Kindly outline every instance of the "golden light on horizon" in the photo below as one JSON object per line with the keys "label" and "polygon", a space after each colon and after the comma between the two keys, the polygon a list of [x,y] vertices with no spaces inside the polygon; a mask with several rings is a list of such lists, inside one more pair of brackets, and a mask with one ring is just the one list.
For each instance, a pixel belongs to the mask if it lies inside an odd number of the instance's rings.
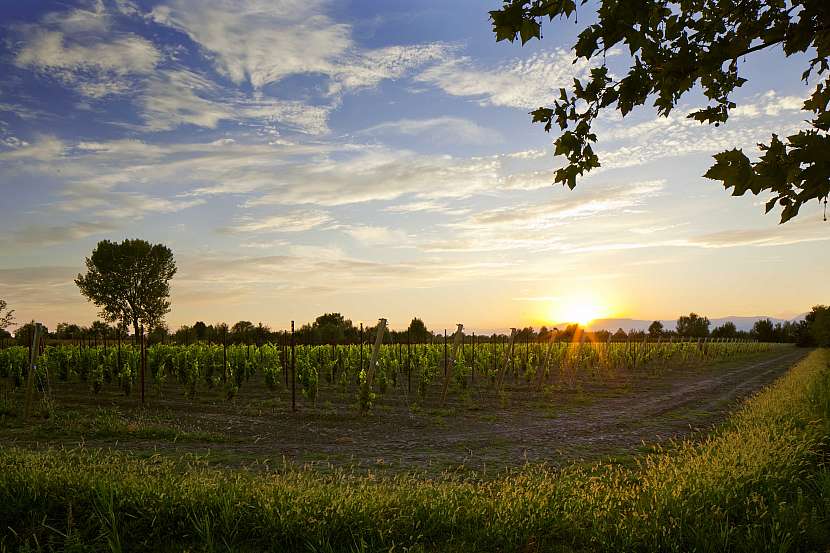
{"label": "golden light on horizon", "polygon": [[561,323],[576,323],[581,326],[585,326],[596,319],[609,316],[609,310],[607,306],[593,294],[585,292],[578,292],[553,301],[548,317],[552,323],[556,324]]}

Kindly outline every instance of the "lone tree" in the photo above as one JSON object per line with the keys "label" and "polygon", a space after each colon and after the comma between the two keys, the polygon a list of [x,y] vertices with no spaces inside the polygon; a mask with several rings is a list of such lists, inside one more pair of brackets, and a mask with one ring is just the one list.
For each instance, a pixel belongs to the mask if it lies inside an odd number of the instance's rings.
{"label": "lone tree", "polygon": [[145,240],[129,240],[118,243],[106,240],[99,242],[86,262],[87,271],[85,275],[79,274],[75,281],[83,295],[100,308],[100,316],[111,322],[120,322],[127,327],[132,326],[136,337],[142,324],[150,329],[160,324],[170,308],[169,295],[169,282],[177,271],[172,251],[162,244],[152,245]]}
{"label": "lone tree", "polygon": [[[567,164],[555,172],[555,181],[574,189],[577,177],[601,165],[592,145],[597,139],[590,126],[607,107],[619,111],[623,117],[652,98],[658,114],[667,117],[685,94],[699,84],[710,103],[686,116],[702,123],[721,125],[736,105],[731,98],[735,90],[747,81],[740,74],[739,63],[755,52],[780,46],[786,56],[807,52],[810,58],[801,77],[806,84],[813,75],[818,82],[803,106],[811,126],[783,140],[773,133],[769,144],[758,144],[764,154],[754,163],[738,148],[715,154],[715,163],[704,176],[719,181],[736,196],[750,191],[756,195],[766,191],[772,196],[766,204],[767,213],[780,204],[782,224],[798,214],[800,206],[814,199],[826,205],[830,189],[830,114],[827,110],[830,99],[830,2],[823,0],[599,0],[596,21],[580,33],[574,47],[575,61],[581,58],[596,65],[585,80],[575,79],[572,88],[559,90],[559,98],[552,107],[541,107],[531,112],[534,122],[543,123],[547,132],[556,124],[562,134],[555,140],[555,155],[566,157]],[[578,0],[505,0],[502,9],[489,12],[497,41],[521,39],[522,44],[542,36],[542,21],[576,16]],[[631,62],[626,73],[617,78],[610,75],[604,57],[613,48],[623,46]]]}
{"label": "lone tree", "polygon": [[14,310],[8,310],[6,301],[0,298],[0,331],[3,331],[14,324]]}

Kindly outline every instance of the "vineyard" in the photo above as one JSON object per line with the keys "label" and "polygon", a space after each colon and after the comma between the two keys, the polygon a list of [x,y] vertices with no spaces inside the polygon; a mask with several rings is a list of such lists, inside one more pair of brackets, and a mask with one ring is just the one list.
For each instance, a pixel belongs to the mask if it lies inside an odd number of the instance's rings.
{"label": "vineyard", "polygon": [[[667,369],[722,361],[787,347],[781,344],[708,339],[610,342],[559,342],[471,341],[459,336],[454,344],[383,344],[374,353],[368,344],[316,345],[265,344],[260,346],[203,344],[179,345],[156,344],[146,348],[146,385],[150,396],[177,390],[191,400],[203,394],[220,392],[228,400],[234,400],[242,387],[263,386],[277,394],[292,392],[301,402],[314,403],[327,396],[351,397],[362,409],[391,398],[396,401],[444,403],[448,396],[468,393],[472,390],[497,393],[541,391],[547,387],[573,387],[582,383],[610,379],[636,371],[655,375]],[[91,347],[71,345],[40,346],[34,359],[35,375],[39,389],[48,392],[50,386],[66,382],[85,383],[93,395],[112,388],[129,397],[140,383],[141,347],[120,345]],[[0,376],[11,380],[16,388],[26,382],[31,348],[14,346],[0,350]]]}

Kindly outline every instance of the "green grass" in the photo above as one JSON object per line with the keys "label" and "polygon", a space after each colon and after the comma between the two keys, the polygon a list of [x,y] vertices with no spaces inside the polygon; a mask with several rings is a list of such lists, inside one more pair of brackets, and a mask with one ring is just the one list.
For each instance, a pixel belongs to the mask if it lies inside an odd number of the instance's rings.
{"label": "green grass", "polygon": [[224,435],[214,432],[186,430],[176,423],[163,417],[143,413],[136,417],[128,418],[117,408],[101,408],[91,412],[84,412],[73,410],[54,410],[50,417],[41,421],[36,421],[34,425],[27,429],[27,437],[43,440],[63,438],[73,438],[129,441],[130,440],[156,440],[170,442],[196,442],[219,443],[227,441]]}
{"label": "green grass", "polygon": [[488,481],[460,470],[435,479],[415,474],[385,476],[336,470],[324,473],[287,466],[270,473],[211,469],[198,459],[141,458],[123,453],[79,449],[33,452],[15,448],[0,448],[0,548],[11,550],[328,551],[775,551],[824,550],[830,543],[830,475],[827,466],[830,432],[830,350],[817,350],[773,385],[746,402],[711,437],[676,444],[624,463],[609,462],[586,467],[575,464],[561,470],[540,466],[525,466]]}

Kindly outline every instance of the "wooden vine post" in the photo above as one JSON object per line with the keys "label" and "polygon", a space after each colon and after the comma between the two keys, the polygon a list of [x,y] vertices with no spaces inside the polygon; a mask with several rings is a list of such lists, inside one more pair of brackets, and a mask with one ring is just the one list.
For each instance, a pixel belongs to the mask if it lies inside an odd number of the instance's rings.
{"label": "wooden vine post", "polygon": [[386,318],[380,318],[378,325],[375,342],[373,347],[372,354],[366,376],[366,384],[369,390],[371,390],[373,378],[377,361],[379,354],[380,347],[382,344],[387,322]]}
{"label": "wooden vine post", "polygon": [[541,389],[547,369],[549,362],[550,355],[553,344],[555,338],[555,334],[551,331],[544,357],[537,376],[536,387],[537,391]]}
{"label": "wooden vine post", "polygon": [[358,373],[364,369],[363,356],[363,346],[364,338],[363,327],[363,323],[360,323],[359,349],[359,357],[360,365]]}
{"label": "wooden vine post", "polygon": [[508,345],[505,351],[505,360],[502,369],[499,374],[498,384],[497,389],[500,391],[502,387],[504,379],[505,374],[510,366],[512,366],[512,354],[515,337],[517,333],[517,328],[511,328],[511,332]]}
{"label": "wooden vine post", "polygon": [[411,349],[410,332],[411,331],[407,330],[407,359],[406,363],[407,377],[407,394],[411,394]]}
{"label": "wooden vine post", "polygon": [[447,369],[445,372],[441,401],[442,405],[445,403],[448,390],[449,381],[454,369],[454,364],[458,349],[462,342],[463,338],[463,324],[459,323],[453,339],[453,346],[447,365]]}
{"label": "wooden vine post", "polygon": [[471,340],[471,380],[471,384],[475,385],[475,358],[476,336],[474,332],[473,332]]}
{"label": "wooden vine post", "polygon": [[40,323],[35,323],[33,333],[28,366],[24,410],[24,422],[27,421],[31,413],[31,407],[34,383],[34,374],[36,370],[36,362],[40,337],[41,329]]}
{"label": "wooden vine post", "polygon": [[292,319],[291,324],[291,357],[290,361],[291,373],[291,388],[292,408],[292,412],[296,412],[296,364],[295,345],[294,322]]}
{"label": "wooden vine post", "polygon": [[145,402],[145,382],[146,360],[146,348],[144,328],[143,325],[140,329],[140,378],[140,399],[142,406]]}

